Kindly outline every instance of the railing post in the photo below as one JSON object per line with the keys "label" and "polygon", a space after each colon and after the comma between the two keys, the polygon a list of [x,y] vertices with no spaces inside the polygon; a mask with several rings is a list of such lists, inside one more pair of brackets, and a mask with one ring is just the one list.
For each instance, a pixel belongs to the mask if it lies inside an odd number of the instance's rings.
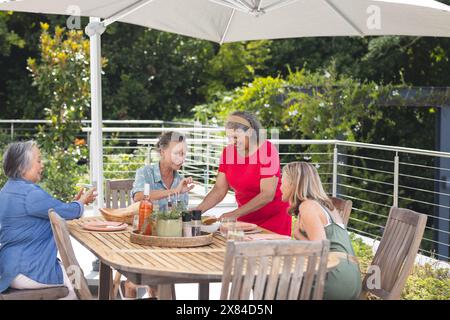
{"label": "railing post", "polygon": [[337,145],[334,146],[333,157],[333,168],[332,187],[332,196],[335,197],[337,196],[337,182],[338,174],[337,176],[338,170],[338,150]]}
{"label": "railing post", "polygon": [[144,164],[149,165],[151,164],[151,148],[149,143],[147,146],[146,158],[145,162],[147,162]]}
{"label": "railing post", "polygon": [[89,153],[89,174],[90,180],[88,181],[93,181],[93,159],[92,154],[93,154],[91,150],[91,135],[90,131],[87,131],[87,144],[89,148],[90,152]]}
{"label": "railing post", "polygon": [[[450,168],[450,157],[439,157],[436,159],[439,168],[436,172],[435,192],[435,213],[434,228],[436,228],[434,238],[438,243],[435,244],[435,248],[437,252],[437,257],[441,260],[448,260],[450,253],[450,232],[450,211],[448,208],[449,204],[450,184],[450,173],[447,168]],[[436,128],[436,145],[438,146],[438,150],[444,152],[450,152],[450,139],[448,139],[450,132],[449,124],[450,120],[450,105],[443,105],[439,110],[439,115],[436,119],[437,123]]]}
{"label": "railing post", "polygon": [[210,136],[210,132],[208,130],[206,133],[207,144],[206,145],[206,163],[205,182],[205,194],[207,194],[209,189],[209,172],[210,168],[209,164],[210,158],[210,144],[208,140],[209,140]]}
{"label": "railing post", "polygon": [[394,158],[394,181],[393,200],[393,205],[394,207],[398,207],[398,199],[399,179],[399,159],[398,152],[396,152],[396,154]]}

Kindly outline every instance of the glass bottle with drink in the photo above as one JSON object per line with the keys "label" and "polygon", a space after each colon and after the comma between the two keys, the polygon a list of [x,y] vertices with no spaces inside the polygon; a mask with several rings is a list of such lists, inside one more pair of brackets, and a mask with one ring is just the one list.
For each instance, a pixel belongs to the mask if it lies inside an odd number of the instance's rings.
{"label": "glass bottle with drink", "polygon": [[139,229],[142,234],[147,235],[152,235],[152,226],[151,217],[153,209],[153,206],[149,198],[150,189],[150,185],[145,183],[144,188],[144,199],[140,201],[139,212]]}

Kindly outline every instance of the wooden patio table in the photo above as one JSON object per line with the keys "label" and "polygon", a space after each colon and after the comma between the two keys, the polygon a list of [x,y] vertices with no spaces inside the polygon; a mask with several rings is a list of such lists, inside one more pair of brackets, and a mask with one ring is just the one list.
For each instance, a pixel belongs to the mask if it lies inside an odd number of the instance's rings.
{"label": "wooden patio table", "polygon": [[[82,223],[95,220],[105,221],[102,217],[88,217],[67,222],[70,234],[92,253],[100,259],[99,279],[99,299],[106,300],[116,298],[111,296],[112,281],[112,269],[116,270],[136,284],[151,285],[158,285],[158,299],[172,299],[171,289],[174,283],[199,283],[199,300],[205,300],[209,299],[209,282],[221,282],[226,248],[226,239],[218,234],[214,235],[212,245],[192,248],[170,248],[138,245],[130,242],[131,225],[125,231],[111,232],[95,232],[82,229]],[[327,267],[328,271],[332,269],[340,262],[336,257],[330,256]],[[262,228],[262,233],[271,233],[271,232]]]}

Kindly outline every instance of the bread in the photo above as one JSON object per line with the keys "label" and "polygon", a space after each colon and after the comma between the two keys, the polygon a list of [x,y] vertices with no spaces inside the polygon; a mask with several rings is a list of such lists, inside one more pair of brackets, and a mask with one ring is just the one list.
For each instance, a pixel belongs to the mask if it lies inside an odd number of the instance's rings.
{"label": "bread", "polygon": [[210,225],[216,222],[217,222],[218,219],[215,217],[211,216],[207,216],[202,219],[202,223],[205,225]]}
{"label": "bread", "polygon": [[123,222],[130,224],[134,223],[133,222],[133,216],[139,212],[139,202],[137,202],[125,208],[119,208],[115,209],[111,208],[99,208],[99,210],[104,218],[108,221],[112,221]]}

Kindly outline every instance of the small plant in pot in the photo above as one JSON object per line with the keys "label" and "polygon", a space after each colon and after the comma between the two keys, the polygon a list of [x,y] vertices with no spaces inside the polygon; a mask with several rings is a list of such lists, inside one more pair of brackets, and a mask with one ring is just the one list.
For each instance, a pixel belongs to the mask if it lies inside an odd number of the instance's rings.
{"label": "small plant in pot", "polygon": [[182,217],[181,219],[182,211],[182,207],[174,207],[164,211],[160,211],[156,213],[156,232],[158,236],[163,237],[182,237]]}

